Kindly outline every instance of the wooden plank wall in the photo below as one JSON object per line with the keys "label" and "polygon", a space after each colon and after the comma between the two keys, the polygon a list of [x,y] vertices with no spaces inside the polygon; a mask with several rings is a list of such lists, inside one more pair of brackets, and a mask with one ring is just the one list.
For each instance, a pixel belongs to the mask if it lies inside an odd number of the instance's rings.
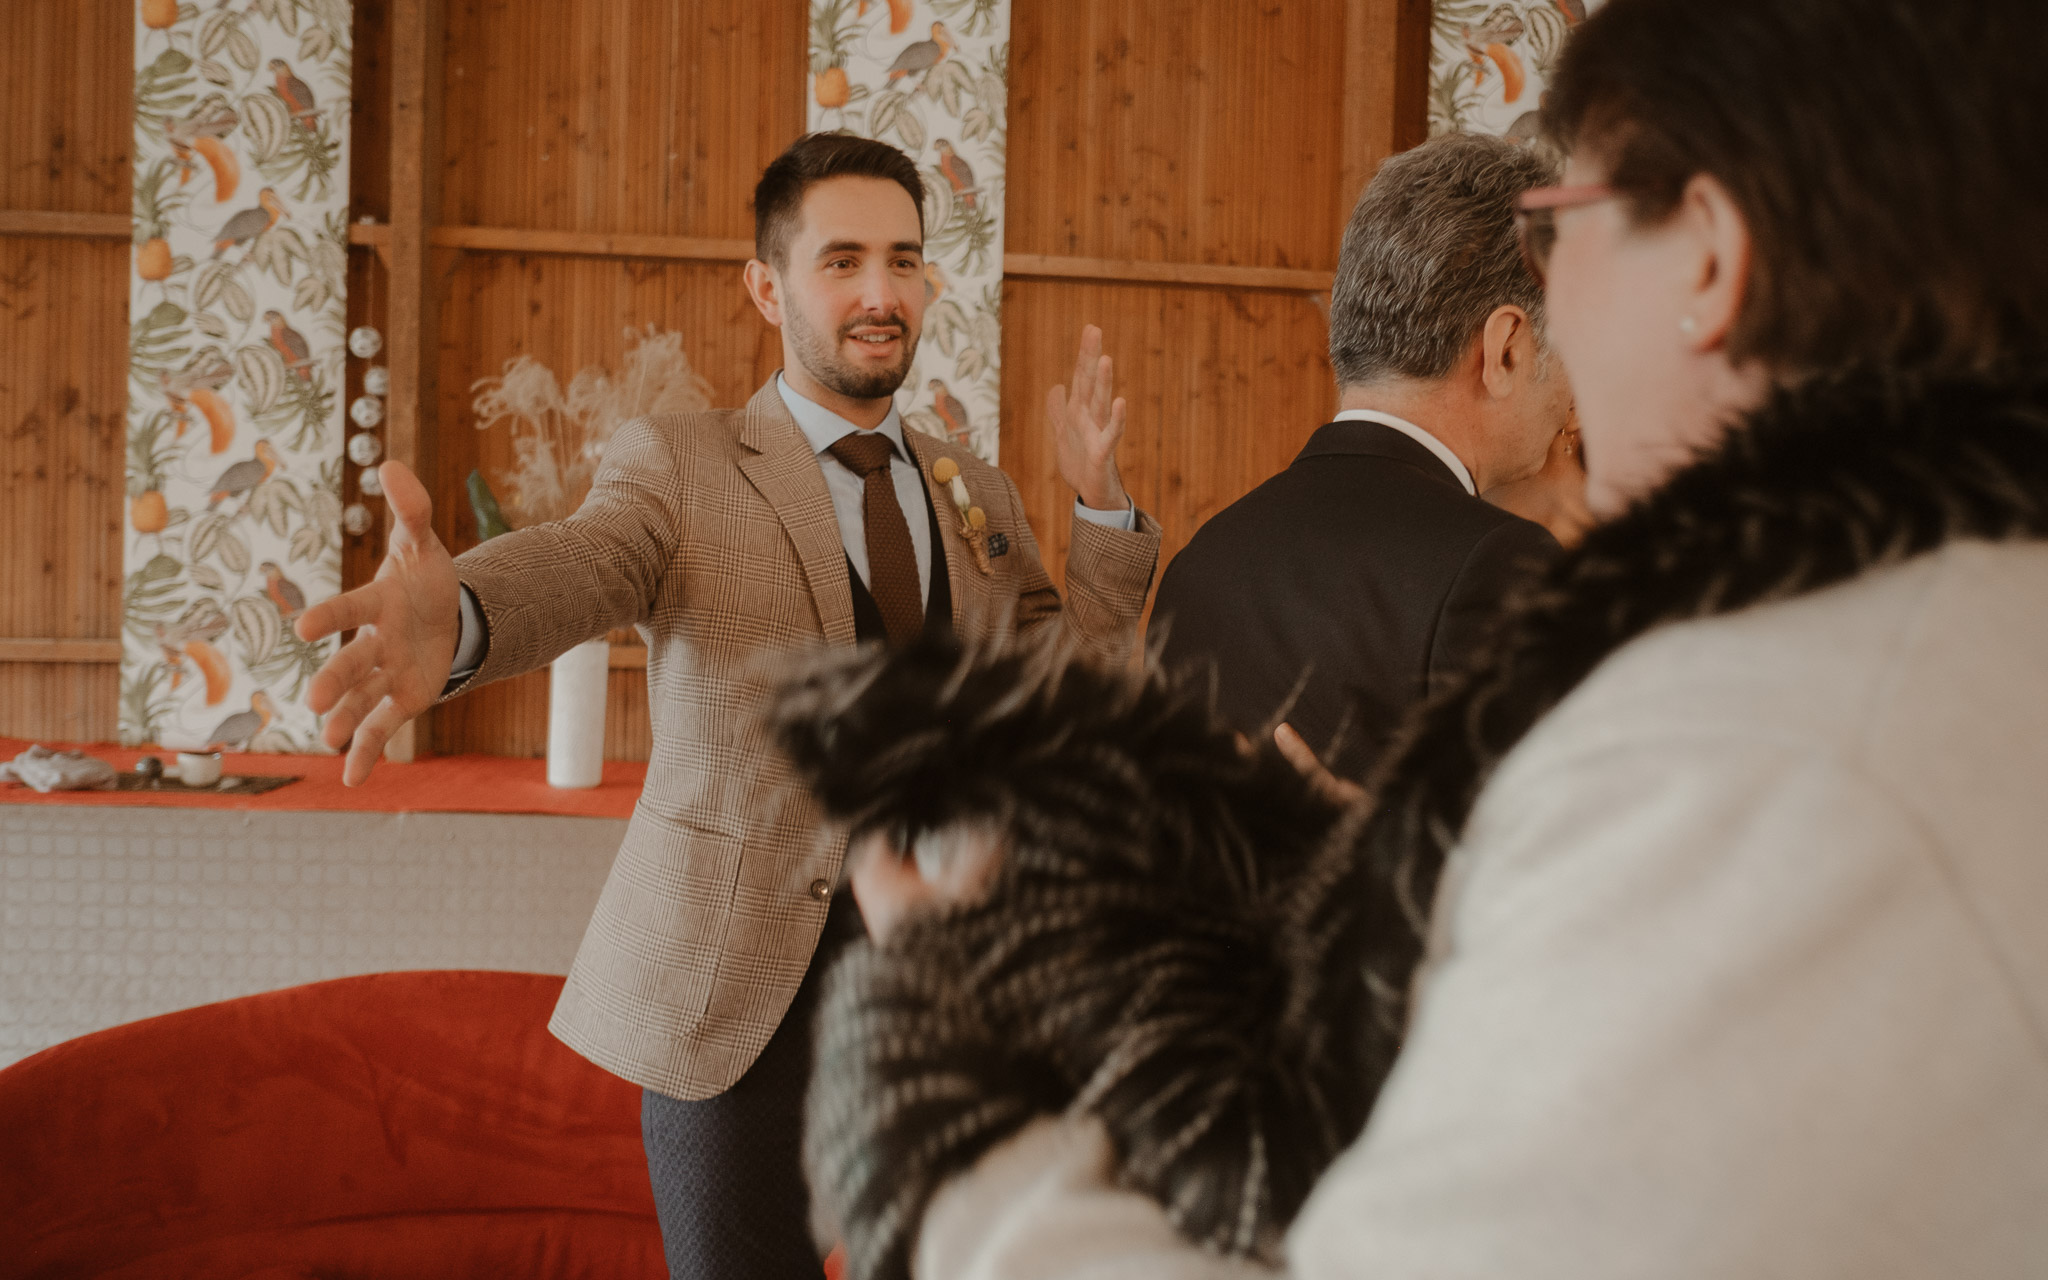
{"label": "wooden plank wall", "polygon": [[[1284,464],[1333,406],[1321,296],[1352,198],[1379,158],[1422,137],[1428,0],[1275,0],[1256,6],[1153,0],[1015,0],[1012,33],[1002,450],[1057,575],[1065,559],[1069,494],[1057,478],[1038,407],[1046,387],[1065,378],[1081,324],[1102,324],[1133,411],[1123,462],[1133,494],[1166,525],[1168,556],[1210,515]],[[471,429],[470,384],[526,352],[562,373],[620,358],[628,325],[675,327],[720,404],[740,404],[779,364],[779,344],[744,299],[737,278],[752,233],[747,201],[758,170],[804,127],[804,0],[357,0],[353,205],[359,223],[351,264],[350,324],[374,323],[416,352],[417,421],[391,433],[394,456],[417,458],[434,492],[441,535],[458,552],[476,541],[461,485],[471,468],[504,466],[508,441]],[[122,5],[23,0],[0,61],[0,458],[11,497],[0,517],[0,734],[95,739],[115,734],[115,675],[106,644],[118,631],[127,252],[130,15]],[[538,755],[545,745],[545,676],[535,673],[436,710],[421,742],[435,751]],[[650,741],[643,673],[621,647],[611,679],[608,755],[644,759]],[[375,571],[376,537],[351,543],[343,572],[351,584]]]}

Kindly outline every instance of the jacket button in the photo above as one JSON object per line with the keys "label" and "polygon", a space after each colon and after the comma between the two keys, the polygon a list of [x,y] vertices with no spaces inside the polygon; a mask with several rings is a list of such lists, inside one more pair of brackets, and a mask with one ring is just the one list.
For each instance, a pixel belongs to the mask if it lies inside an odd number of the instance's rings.
{"label": "jacket button", "polygon": [[827,901],[831,895],[831,885],[826,879],[817,879],[811,882],[809,889],[810,896],[821,902]]}

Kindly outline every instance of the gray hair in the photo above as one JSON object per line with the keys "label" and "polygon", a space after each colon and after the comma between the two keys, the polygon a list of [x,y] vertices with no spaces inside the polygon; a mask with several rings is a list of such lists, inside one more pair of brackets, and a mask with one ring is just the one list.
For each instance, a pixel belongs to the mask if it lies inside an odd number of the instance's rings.
{"label": "gray hair", "polygon": [[1433,380],[1448,374],[1496,308],[1511,304],[1524,309],[1542,334],[1542,289],[1523,264],[1514,227],[1513,205],[1523,191],[1557,181],[1555,162],[1526,147],[1493,137],[1459,134],[1435,139],[1385,161],[1363,193],[1345,231],[1329,312],[1329,353],[1339,386],[1365,385],[1392,376]]}

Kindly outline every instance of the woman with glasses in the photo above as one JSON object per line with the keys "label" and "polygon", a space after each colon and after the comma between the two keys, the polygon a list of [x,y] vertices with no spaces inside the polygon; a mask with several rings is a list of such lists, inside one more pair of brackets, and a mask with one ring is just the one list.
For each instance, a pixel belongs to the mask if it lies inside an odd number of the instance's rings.
{"label": "woman with glasses", "polygon": [[[2048,1276],[2048,190],[2048,106],[2035,85],[2044,42],[2034,0],[1613,0],[1578,29],[1547,99],[1546,129],[1570,157],[1562,185],[1523,198],[1521,229],[1577,399],[1595,525],[1514,617],[1491,660],[1456,696],[1427,708],[1375,792],[1345,871],[1293,927],[1307,983],[1369,981],[1377,1014],[1328,1038],[1391,1036],[1400,1052],[1357,1137],[1324,1173],[1275,1256],[1253,1261],[1189,1247],[1085,1107],[1033,1122],[925,1204],[910,1270],[923,1280],[958,1277],[1291,1275],[1585,1280]],[[1313,1007],[1314,991],[1272,992],[1275,1008]],[[1274,1153],[1253,1146],[1244,1185]]]}

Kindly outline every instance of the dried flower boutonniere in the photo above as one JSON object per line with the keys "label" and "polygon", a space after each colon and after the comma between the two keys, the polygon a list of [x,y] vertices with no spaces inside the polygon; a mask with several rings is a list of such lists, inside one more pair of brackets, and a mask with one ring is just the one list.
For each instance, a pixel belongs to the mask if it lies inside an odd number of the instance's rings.
{"label": "dried flower boutonniere", "polygon": [[931,475],[934,481],[947,487],[961,520],[958,532],[969,548],[980,571],[985,575],[992,572],[991,558],[994,536],[987,533],[987,516],[982,508],[973,504],[959,466],[952,458],[941,457],[931,464]]}

